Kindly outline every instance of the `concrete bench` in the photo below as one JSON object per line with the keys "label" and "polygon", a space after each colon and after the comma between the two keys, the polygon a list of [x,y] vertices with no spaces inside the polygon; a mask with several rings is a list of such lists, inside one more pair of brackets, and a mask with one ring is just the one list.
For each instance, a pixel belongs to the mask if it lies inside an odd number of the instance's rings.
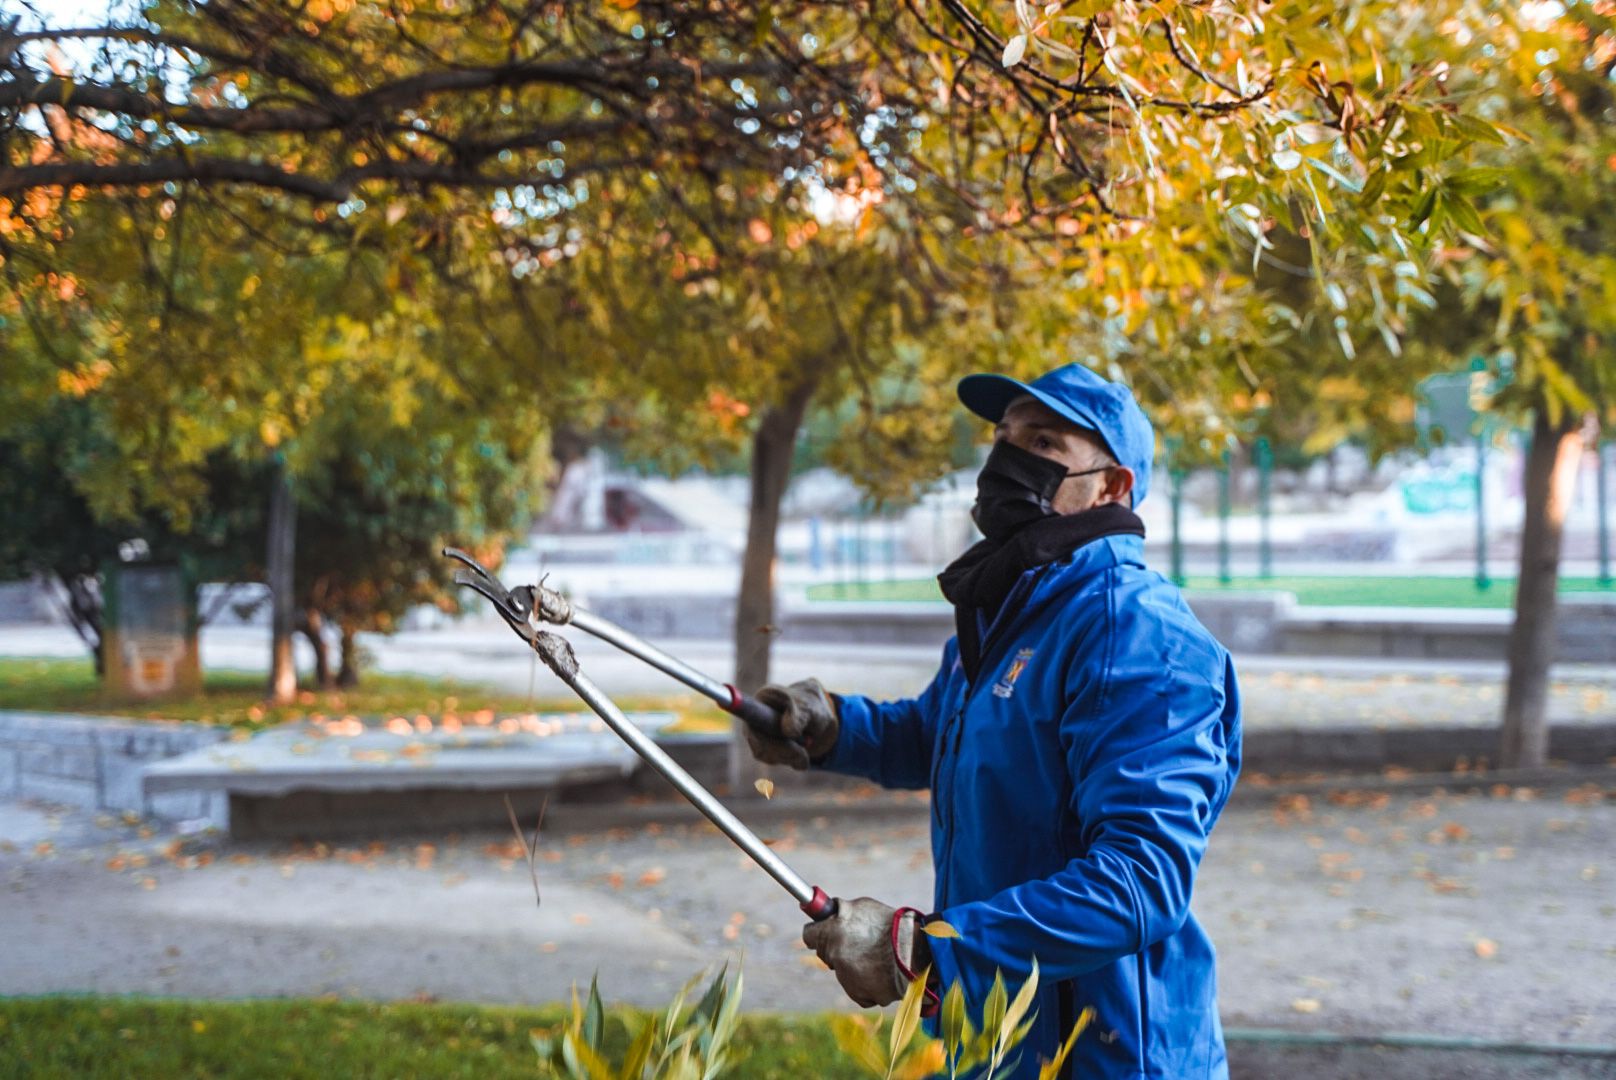
{"label": "concrete bench", "polygon": [[[236,837],[361,833],[498,824],[506,820],[505,795],[529,825],[552,793],[573,793],[603,784],[620,793],[642,762],[623,741],[589,713],[555,713],[458,722],[362,721],[354,717],[297,722],[259,733],[247,740],[222,743],[148,765],[142,782],[148,797],[172,792],[219,793],[228,798],[229,831]],[[654,731],[673,721],[673,713],[639,713],[630,718],[644,730]]]}

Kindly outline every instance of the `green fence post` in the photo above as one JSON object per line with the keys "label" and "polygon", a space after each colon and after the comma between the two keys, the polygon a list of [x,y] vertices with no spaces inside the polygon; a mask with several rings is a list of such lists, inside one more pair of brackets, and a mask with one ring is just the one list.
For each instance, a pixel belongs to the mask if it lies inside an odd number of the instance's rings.
{"label": "green fence post", "polygon": [[1607,475],[1606,446],[1597,436],[1595,440],[1596,464],[1596,495],[1599,565],[1599,584],[1603,589],[1613,586],[1610,551]]}
{"label": "green fence post", "polygon": [[1479,590],[1486,590],[1492,585],[1488,569],[1488,549],[1485,492],[1486,451],[1490,433],[1490,424],[1483,418],[1477,438],[1476,473],[1475,487],[1477,532],[1476,537],[1477,546],[1476,585]]}
{"label": "green fence post", "polygon": [[1476,470],[1475,489],[1476,511],[1476,586],[1478,590],[1486,590],[1492,585],[1487,564],[1488,559],[1485,474],[1488,442],[1490,435],[1490,423],[1481,409],[1492,386],[1486,375],[1487,363],[1483,357],[1477,356],[1470,361],[1470,385],[1467,402],[1471,415],[1470,429],[1476,439]]}
{"label": "green fence post", "polygon": [[1166,444],[1167,462],[1171,483],[1170,516],[1171,528],[1170,542],[1171,558],[1171,576],[1174,584],[1181,588],[1186,585],[1181,528],[1182,495],[1184,472],[1178,462],[1178,439],[1169,437]]}
{"label": "green fence post", "polygon": [[1219,580],[1222,585],[1226,586],[1232,583],[1230,563],[1230,544],[1229,531],[1231,512],[1230,474],[1231,466],[1231,453],[1227,448],[1223,451],[1219,479]]}
{"label": "green fence post", "polygon": [[1263,579],[1270,579],[1273,575],[1272,561],[1270,488],[1273,457],[1270,442],[1265,435],[1257,440],[1256,451],[1259,481],[1258,495],[1259,531],[1259,576]]}

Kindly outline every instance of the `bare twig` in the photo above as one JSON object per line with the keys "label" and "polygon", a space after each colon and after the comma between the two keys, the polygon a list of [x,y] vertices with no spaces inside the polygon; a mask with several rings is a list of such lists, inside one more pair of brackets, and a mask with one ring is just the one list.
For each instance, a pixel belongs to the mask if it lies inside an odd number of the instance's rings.
{"label": "bare twig", "polygon": [[543,906],[536,866],[536,854],[548,801],[548,794],[544,799],[530,843],[519,823],[510,796],[506,794],[502,796],[510,821],[518,839],[522,846],[530,869],[530,876],[535,893],[536,906]]}

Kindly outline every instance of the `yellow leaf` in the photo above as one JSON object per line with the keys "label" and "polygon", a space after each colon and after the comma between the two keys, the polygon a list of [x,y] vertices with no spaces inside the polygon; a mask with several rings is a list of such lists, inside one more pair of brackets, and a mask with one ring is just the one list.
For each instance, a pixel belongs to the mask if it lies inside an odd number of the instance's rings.
{"label": "yellow leaf", "polygon": [[889,1060],[896,1063],[901,1052],[908,1046],[919,1024],[922,1004],[925,998],[926,982],[930,972],[928,968],[920,971],[907,988],[894,1018],[889,1041]]}
{"label": "yellow leaf", "polygon": [[1054,1080],[1060,1073],[1078,1038],[1093,1020],[1096,1011],[1090,1006],[1084,1008],[1063,1043],[1055,1058],[1042,1064],[1039,1073],[1039,1080]]}
{"label": "yellow leaf", "polygon": [[773,782],[766,778],[761,778],[755,781],[754,788],[767,799],[771,799],[774,792],[775,786]]}
{"label": "yellow leaf", "polygon": [[1309,998],[1300,998],[1294,1000],[1292,1003],[1293,1010],[1299,1013],[1309,1014],[1316,1013],[1322,1008],[1320,1000]]}
{"label": "yellow leaf", "polygon": [[933,938],[946,939],[960,938],[959,933],[952,925],[942,920],[932,920],[921,927],[924,933]]}

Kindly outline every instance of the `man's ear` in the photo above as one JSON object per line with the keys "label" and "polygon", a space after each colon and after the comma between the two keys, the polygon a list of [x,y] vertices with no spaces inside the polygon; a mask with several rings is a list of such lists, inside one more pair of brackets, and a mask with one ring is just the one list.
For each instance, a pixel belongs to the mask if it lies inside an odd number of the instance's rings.
{"label": "man's ear", "polygon": [[1104,482],[1095,505],[1102,505],[1113,502],[1131,508],[1132,504],[1131,495],[1135,481],[1135,474],[1129,467],[1117,466],[1108,470],[1104,475]]}

